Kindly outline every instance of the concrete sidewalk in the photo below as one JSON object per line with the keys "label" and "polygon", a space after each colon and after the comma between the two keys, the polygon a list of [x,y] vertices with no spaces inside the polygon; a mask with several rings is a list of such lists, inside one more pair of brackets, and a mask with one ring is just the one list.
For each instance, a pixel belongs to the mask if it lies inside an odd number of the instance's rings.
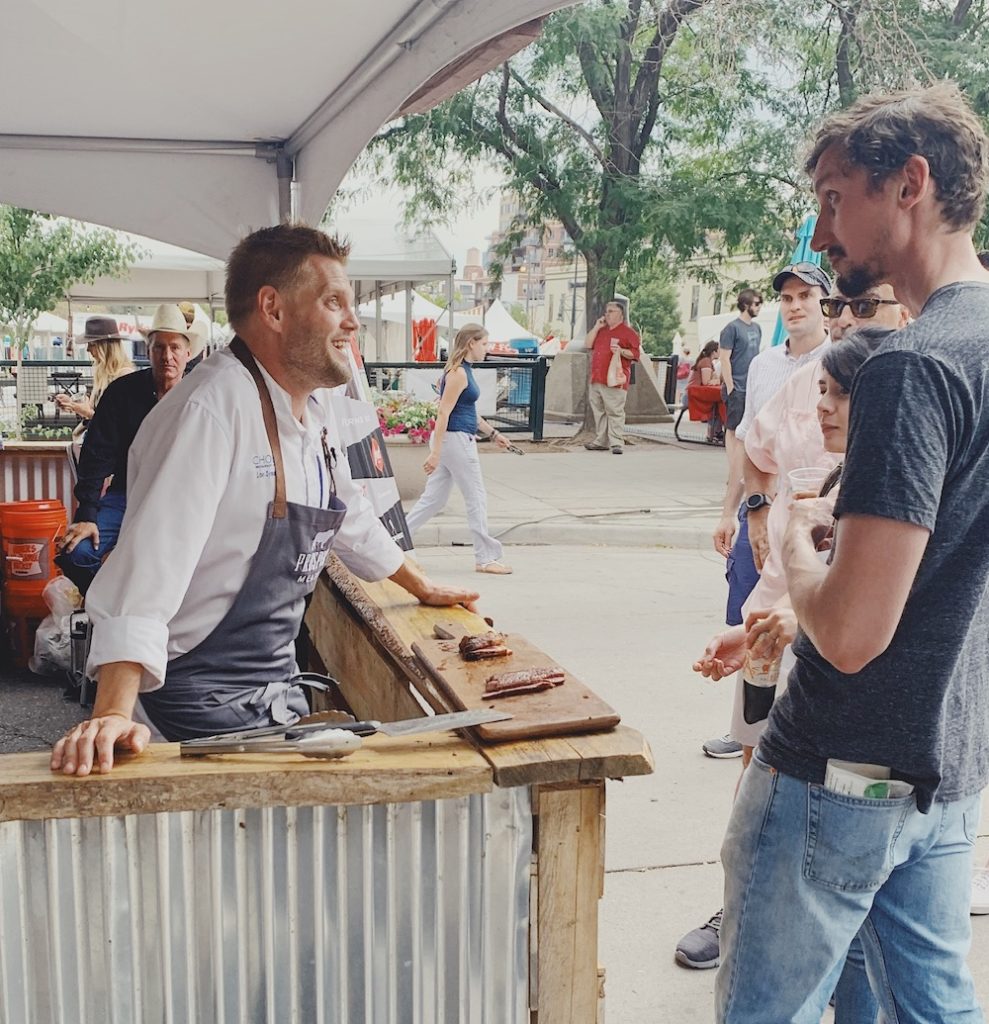
{"label": "concrete sidewalk", "polygon": [[[487,444],[478,445],[488,496],[489,523],[493,534],[507,544],[616,544],[638,546],[710,547],[710,537],[720,515],[727,469],[724,449],[695,445],[679,445],[636,439],[621,456],[561,446],[552,440],[541,444],[521,443],[526,454],[521,457],[500,451]],[[455,488],[446,511],[422,527],[416,538],[419,547],[471,544],[460,494]]]}

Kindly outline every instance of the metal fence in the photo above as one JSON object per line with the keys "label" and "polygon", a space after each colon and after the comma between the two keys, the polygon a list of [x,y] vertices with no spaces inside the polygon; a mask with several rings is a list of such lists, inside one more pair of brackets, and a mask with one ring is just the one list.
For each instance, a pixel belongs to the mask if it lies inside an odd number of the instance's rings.
{"label": "metal fence", "polygon": [[[474,367],[477,373],[497,373],[495,407],[494,412],[482,411],[483,418],[505,433],[531,433],[533,440],[543,440],[546,382],[550,361],[546,356],[530,359],[505,359],[489,356],[485,362]],[[445,363],[392,362],[376,362],[364,364],[371,386],[380,390],[395,390],[415,394],[416,388],[409,376],[409,371],[428,371],[435,375],[434,385],[438,393],[438,385]]]}
{"label": "metal fence", "polygon": [[[25,360],[21,363],[22,389],[26,386],[30,377],[30,393],[22,392],[22,402],[25,412],[22,428],[25,438],[30,439],[43,432],[46,437],[53,433],[68,436],[78,420],[74,414],[61,410],[55,402],[55,395],[68,394],[81,397],[89,391],[93,383],[91,362],[87,360]],[[15,374],[18,364],[12,360],[0,360],[0,437],[4,434],[12,436],[16,433],[18,380]],[[134,364],[139,367],[148,365],[147,360],[137,359]]]}

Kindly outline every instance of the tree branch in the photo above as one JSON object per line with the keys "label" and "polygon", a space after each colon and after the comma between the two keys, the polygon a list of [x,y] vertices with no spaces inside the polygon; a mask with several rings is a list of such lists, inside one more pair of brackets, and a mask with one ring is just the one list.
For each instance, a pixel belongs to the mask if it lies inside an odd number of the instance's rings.
{"label": "tree branch", "polygon": [[957,28],[962,26],[968,15],[972,6],[973,0],[958,0],[951,17],[952,24]]}
{"label": "tree branch", "polygon": [[605,164],[605,157],[593,136],[584,128],[558,107],[547,99],[505,63],[505,67],[509,69],[510,76],[523,90],[528,96],[547,111],[558,118],[566,124],[587,143],[602,166]]}
{"label": "tree branch", "polygon": [[631,110],[644,110],[643,120],[635,139],[634,154],[637,163],[641,158],[656,122],[659,106],[659,79],[666,53],[684,21],[711,0],[671,0],[659,16],[655,33],[646,50],[631,90]]}

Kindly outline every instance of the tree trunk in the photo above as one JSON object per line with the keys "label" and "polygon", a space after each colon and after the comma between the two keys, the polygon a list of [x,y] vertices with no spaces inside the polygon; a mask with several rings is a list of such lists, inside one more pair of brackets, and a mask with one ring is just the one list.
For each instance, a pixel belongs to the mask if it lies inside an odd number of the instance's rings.
{"label": "tree trunk", "polygon": [[[603,315],[606,304],[614,298],[617,272],[602,270],[600,254],[596,253],[585,254],[587,270],[585,293],[585,328],[588,332],[598,318]],[[582,442],[594,437],[594,422],[589,400],[590,374],[588,365],[588,376],[585,385],[585,409],[583,422],[579,432],[572,440]]]}

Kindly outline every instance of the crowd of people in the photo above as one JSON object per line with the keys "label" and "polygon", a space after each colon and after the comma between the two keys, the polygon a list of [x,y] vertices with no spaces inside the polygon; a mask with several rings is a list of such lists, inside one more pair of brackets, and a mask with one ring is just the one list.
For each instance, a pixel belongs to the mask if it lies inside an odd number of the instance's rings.
{"label": "crowd of people", "polygon": [[837,1022],[982,1020],[965,960],[970,940],[969,913],[989,913],[989,873],[972,865],[980,798],[989,770],[989,713],[986,506],[989,376],[982,353],[989,310],[989,260],[971,242],[986,193],[989,144],[978,121],[953,86],[861,100],[819,128],[806,163],[820,207],[812,248],[827,255],[837,282],[812,262],[788,264],[774,279],[788,342],[762,351],[750,312],[760,297],[747,291],[738,296],[740,314],[719,339],[727,401],[728,483],[713,546],[726,558],[728,628],[711,640],[693,668],[712,679],[734,678],[734,704],[728,732],[702,745],[712,757],[740,756],[743,768],[722,849],[725,883],[723,907],[678,943],[675,958],[688,968],[718,967],[716,1019],[720,1022],[817,1021],[831,998]]}
{"label": "crowd of people", "polygon": [[[817,1022],[832,996],[838,1023],[982,1020],[968,967],[973,858],[981,792],[989,776],[989,404],[989,278],[971,242],[989,181],[989,143],[977,119],[953,86],[859,100],[818,128],[806,165],[820,208],[812,246],[827,256],[837,281],[811,261],[789,263],[773,280],[788,341],[765,350],[756,320],[763,296],[749,288],[738,295],[738,316],[695,362],[696,384],[722,387],[728,483],[713,545],[726,559],[728,628],[712,639],[694,667],[714,679],[736,677],[729,733],[712,742],[721,757],[738,751],[743,768],[721,853],[726,881],[721,910],[680,942],[675,956],[688,967],[719,967],[715,1018],[722,1024]],[[226,298],[235,341],[183,379],[191,343],[177,308],[161,308],[152,327],[152,370],[120,376],[98,395],[88,434],[101,438],[112,414],[126,447],[82,446],[80,481],[112,468],[126,483],[123,523],[113,494],[87,491],[64,554],[117,543],[87,593],[93,636],[88,669],[100,682],[93,713],[54,746],[52,770],[80,775],[112,769],[115,749],[141,751],[154,730],[171,740],[294,721],[308,710],[292,647],[304,607],[331,547],[364,579],[391,578],[426,604],[475,604],[475,592],[434,585],[396,546],[349,475],[325,394],[351,373],[346,351],[357,325],[343,242],[307,227],[282,225],[245,237],[229,259]],[[483,359],[487,335],[478,327],[458,335],[444,373],[438,427],[424,467],[430,481],[409,519],[414,530],[441,508],[455,482],[467,498],[478,570],[506,574],[500,544],[488,533],[474,434],[498,435],[477,413],[473,364]],[[615,301],[590,331],[593,451],[623,453],[626,388],[640,343]],[[113,342],[112,324],[93,323],[94,343]]]}

